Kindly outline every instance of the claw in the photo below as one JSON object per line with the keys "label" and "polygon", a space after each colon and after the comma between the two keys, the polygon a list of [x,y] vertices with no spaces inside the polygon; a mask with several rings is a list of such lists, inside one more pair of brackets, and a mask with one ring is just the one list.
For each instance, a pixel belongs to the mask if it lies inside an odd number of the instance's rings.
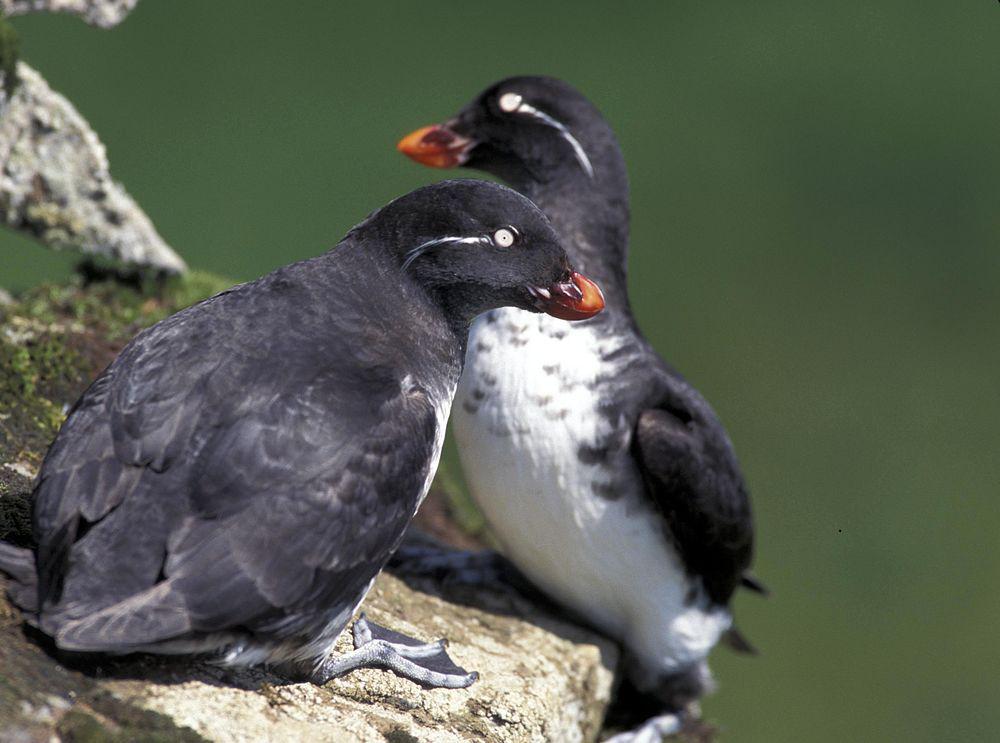
{"label": "claw", "polygon": [[479,676],[476,672],[469,673],[453,662],[446,652],[447,640],[442,639],[429,643],[423,643],[369,621],[362,613],[352,628],[355,650],[342,656],[328,658],[322,662],[313,675],[313,682],[321,685],[330,679],[360,668],[382,667],[423,686],[435,688],[465,688],[478,680]]}

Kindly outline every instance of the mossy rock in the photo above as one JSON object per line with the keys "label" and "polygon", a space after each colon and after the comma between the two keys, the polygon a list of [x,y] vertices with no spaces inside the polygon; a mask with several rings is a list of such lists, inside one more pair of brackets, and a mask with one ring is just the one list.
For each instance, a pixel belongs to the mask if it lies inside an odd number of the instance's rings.
{"label": "mossy rock", "polygon": [[78,277],[68,284],[39,286],[0,306],[0,538],[24,547],[30,539],[28,492],[37,467],[58,430],[69,407],[135,333],[186,306],[227,288],[232,281],[201,272],[165,279],[144,277],[140,274],[108,271],[90,263],[82,265]]}
{"label": "mossy rock", "polygon": [[[16,297],[12,303],[0,305],[0,539],[22,547],[31,544],[30,491],[37,468],[71,405],[137,331],[188,305],[228,287],[233,282],[204,273],[164,279],[104,271],[89,263],[70,284],[39,286]],[[36,645],[26,640],[17,612],[0,597],[0,741],[9,731],[31,741],[56,735],[63,741],[202,740],[191,729],[176,725],[170,718],[113,698],[92,679],[56,664]]]}
{"label": "mossy rock", "polygon": [[59,427],[68,409],[90,382],[114,358],[127,341],[140,330],[193,303],[229,287],[232,282],[209,274],[195,273],[163,279],[100,271],[89,263],[75,280],[63,285],[46,284],[23,293],[12,304],[0,306],[0,440],[0,462],[17,466],[22,473],[36,468]]}

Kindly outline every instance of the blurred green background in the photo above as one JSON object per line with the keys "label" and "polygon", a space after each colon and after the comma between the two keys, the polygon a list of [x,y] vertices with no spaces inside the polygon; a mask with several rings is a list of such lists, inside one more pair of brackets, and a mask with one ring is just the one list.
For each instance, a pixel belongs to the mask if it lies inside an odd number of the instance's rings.
{"label": "blurred green background", "polygon": [[[552,3],[368,3],[145,0],[121,27],[104,33],[69,17],[33,16],[14,19],[26,59],[83,112],[107,145],[113,170],[191,266],[245,279],[326,249],[371,209],[440,175],[404,160],[393,148],[400,134],[446,116],[493,80],[515,73],[546,73],[566,78],[589,95],[617,129],[630,169],[633,189],[632,297],[639,320],[659,350],[700,387],[727,422],[752,488],[759,524],[758,573],[775,592],[769,601],[740,597],[739,622],[763,653],[750,661],[718,649],[713,659],[721,689],[703,705],[731,741],[987,741],[1000,736],[1000,551],[1000,463],[1000,6],[995,2],[740,2]],[[0,235],[0,285],[13,290],[67,275],[74,260],[4,231]]]}

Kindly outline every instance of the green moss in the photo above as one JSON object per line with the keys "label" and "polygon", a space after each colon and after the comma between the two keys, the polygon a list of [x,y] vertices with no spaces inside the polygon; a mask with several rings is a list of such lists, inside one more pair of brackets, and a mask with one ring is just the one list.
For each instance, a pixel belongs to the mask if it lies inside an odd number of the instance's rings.
{"label": "green moss", "polygon": [[10,373],[8,384],[12,386],[15,392],[25,395],[30,395],[34,393],[35,385],[37,378],[32,367],[30,354],[26,348],[10,348],[8,357],[3,360]]}
{"label": "green moss", "polygon": [[3,492],[4,488],[0,487],[0,541],[10,543],[20,547],[27,547],[31,545],[31,504],[26,491]]}
{"label": "green moss", "polygon": [[60,412],[51,401],[36,394],[41,380],[40,371],[34,364],[30,348],[17,346],[4,339],[0,339],[0,395],[0,462],[35,461],[57,429],[61,418]]}
{"label": "green moss", "polygon": [[58,729],[61,739],[75,743],[94,743],[111,740],[113,735],[97,718],[81,710],[72,710],[61,719]]}
{"label": "green moss", "polygon": [[[228,287],[231,282],[205,273],[166,279],[119,272],[84,269],[82,275],[67,284],[40,286],[21,294],[12,305],[0,306],[0,539],[22,546],[30,545],[30,494],[32,469],[37,467],[62,422],[65,410],[138,331],[190,304]],[[202,741],[193,730],[176,726],[168,717],[124,703],[95,688],[92,681],[62,668],[25,640],[17,616],[2,597],[3,586],[0,578],[0,721],[22,720],[25,730],[38,731],[41,740],[54,735],[65,741]],[[24,719],[23,701],[40,704],[56,689],[78,700],[56,725]]]}
{"label": "green moss", "polygon": [[171,278],[146,277],[140,274],[102,271],[91,266],[69,284],[39,286],[22,294],[13,305],[0,307],[0,463],[20,462],[36,466],[63,421],[64,412],[138,331],[197,301],[231,286],[231,281],[202,272]]}
{"label": "green moss", "polygon": [[3,75],[3,87],[8,99],[12,96],[19,82],[16,69],[19,56],[20,44],[18,36],[12,25],[4,18],[0,16],[0,71]]}
{"label": "green moss", "polygon": [[166,278],[144,276],[130,272],[108,272],[89,264],[84,269],[84,275],[67,284],[38,286],[22,294],[13,311],[37,322],[48,323],[74,320],[110,340],[119,340],[124,336],[131,337],[142,328],[151,325],[185,307],[230,287],[231,281],[208,273],[198,272]]}
{"label": "green moss", "polygon": [[195,303],[232,287],[232,281],[207,272],[192,271],[182,276],[171,277],[165,281],[164,292],[172,298],[172,304],[178,309]]}

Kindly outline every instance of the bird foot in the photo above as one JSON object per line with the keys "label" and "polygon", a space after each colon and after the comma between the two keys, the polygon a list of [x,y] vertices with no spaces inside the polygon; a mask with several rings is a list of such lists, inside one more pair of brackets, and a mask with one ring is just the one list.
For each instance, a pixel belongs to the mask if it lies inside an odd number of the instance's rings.
{"label": "bird foot", "polygon": [[478,673],[467,671],[454,663],[446,651],[447,642],[443,639],[430,643],[424,643],[369,621],[362,613],[352,628],[355,651],[339,656],[326,658],[317,668],[312,677],[314,683],[321,685],[331,679],[360,668],[380,668],[392,671],[402,677],[429,688],[466,688],[478,679]]}

